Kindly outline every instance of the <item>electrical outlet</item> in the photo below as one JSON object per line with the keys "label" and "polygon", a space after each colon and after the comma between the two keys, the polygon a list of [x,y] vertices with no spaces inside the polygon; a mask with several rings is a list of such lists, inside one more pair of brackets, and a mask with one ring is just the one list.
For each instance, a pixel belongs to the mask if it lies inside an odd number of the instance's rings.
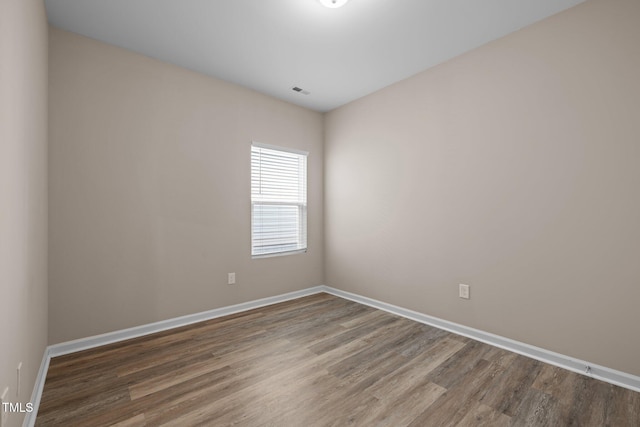
{"label": "electrical outlet", "polygon": [[231,285],[235,284],[236,281],[235,272],[233,273],[228,273],[228,284]]}
{"label": "electrical outlet", "polygon": [[459,284],[459,297],[465,299],[469,299],[470,297],[470,290],[469,285],[463,284]]}
{"label": "electrical outlet", "polygon": [[5,387],[4,391],[0,397],[0,427],[8,425],[7,424],[7,419],[8,413],[5,408],[5,403],[8,403],[9,387]]}

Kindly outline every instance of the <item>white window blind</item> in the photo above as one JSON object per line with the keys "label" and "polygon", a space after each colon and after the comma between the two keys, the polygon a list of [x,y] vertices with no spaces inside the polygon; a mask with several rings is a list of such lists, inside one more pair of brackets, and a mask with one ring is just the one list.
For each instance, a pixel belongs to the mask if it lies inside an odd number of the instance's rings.
{"label": "white window blind", "polygon": [[284,149],[253,143],[251,150],[251,204],[252,226],[252,257],[258,257],[307,251],[307,153]]}

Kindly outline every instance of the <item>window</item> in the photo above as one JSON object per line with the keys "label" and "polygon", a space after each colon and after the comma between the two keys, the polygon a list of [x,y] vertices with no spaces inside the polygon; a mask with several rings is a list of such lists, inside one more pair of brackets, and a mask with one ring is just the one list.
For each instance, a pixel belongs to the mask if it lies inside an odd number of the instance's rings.
{"label": "window", "polygon": [[307,251],[307,200],[306,191],[307,169],[307,153],[299,151],[253,143],[251,149],[251,191],[252,257],[259,257],[288,254]]}

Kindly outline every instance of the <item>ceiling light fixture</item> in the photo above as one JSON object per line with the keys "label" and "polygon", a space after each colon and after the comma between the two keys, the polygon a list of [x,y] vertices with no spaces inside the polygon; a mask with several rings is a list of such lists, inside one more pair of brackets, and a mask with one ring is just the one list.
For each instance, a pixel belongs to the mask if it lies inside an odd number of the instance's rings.
{"label": "ceiling light fixture", "polygon": [[320,3],[324,6],[330,8],[338,8],[346,4],[348,0],[319,0]]}

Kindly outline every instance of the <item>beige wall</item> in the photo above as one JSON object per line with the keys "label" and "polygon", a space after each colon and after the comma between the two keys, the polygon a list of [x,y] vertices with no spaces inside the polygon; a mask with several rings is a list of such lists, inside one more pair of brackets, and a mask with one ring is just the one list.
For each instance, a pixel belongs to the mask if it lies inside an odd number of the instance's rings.
{"label": "beige wall", "polygon": [[[50,315],[49,342],[55,343],[322,284],[327,284],[640,376],[640,343],[635,338],[639,315],[640,202],[637,189],[640,182],[640,94],[638,53],[640,3],[633,0],[593,0],[327,114],[324,123],[325,228],[323,234],[323,116],[238,87],[57,29],[50,30]],[[249,141],[309,149],[309,252],[304,255],[256,260],[249,257]],[[471,301],[457,298],[457,283],[471,284]],[[236,271],[238,285],[226,286],[226,273]]]}
{"label": "beige wall", "polygon": [[[50,269],[50,343],[84,337],[323,284],[323,188],[322,115],[252,91],[58,29],[50,31]],[[308,184],[309,188],[308,237],[309,251],[305,254],[254,260],[250,256],[250,141],[309,150]],[[227,286],[227,272],[236,272],[237,285]]]}
{"label": "beige wall", "polygon": [[[636,0],[593,0],[329,113],[326,119],[325,170],[325,226],[326,280],[329,285],[640,376],[640,342],[638,338],[640,287],[640,62],[640,3]],[[459,282],[471,285],[471,300],[461,300],[457,295]]]}
{"label": "beige wall", "polygon": [[[10,388],[8,398],[11,402],[29,402],[46,343],[47,331],[47,202],[47,28],[44,6],[41,0],[1,0],[0,5],[0,325],[1,331],[0,352],[0,395],[6,387]],[[20,426],[23,416],[9,413],[9,426]],[[16,395],[18,386],[16,370],[19,362],[23,363],[20,395]]]}

